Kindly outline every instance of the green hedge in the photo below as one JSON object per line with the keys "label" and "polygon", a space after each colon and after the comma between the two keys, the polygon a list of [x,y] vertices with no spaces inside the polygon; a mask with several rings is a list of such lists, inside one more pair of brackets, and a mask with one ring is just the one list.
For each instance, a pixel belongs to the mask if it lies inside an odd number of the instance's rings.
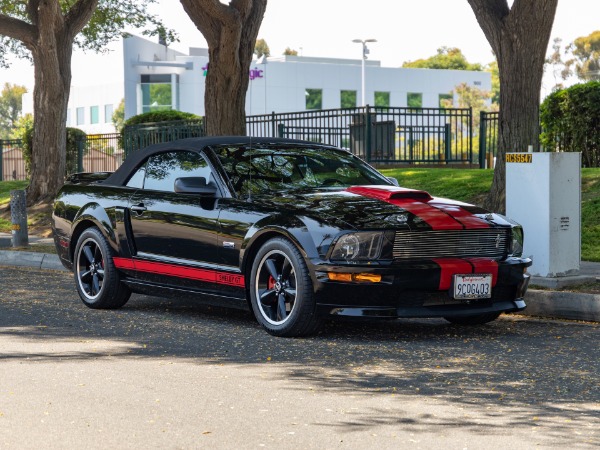
{"label": "green hedge", "polygon": [[582,152],[582,166],[587,167],[600,167],[600,81],[592,81],[587,83],[574,85],[566,89],[555,91],[546,98],[540,108],[540,118],[542,127],[541,142],[545,149],[549,151]]}
{"label": "green hedge", "polygon": [[124,123],[125,126],[149,123],[168,122],[172,121],[189,120],[197,121],[202,119],[201,117],[194,114],[175,110],[159,110],[145,113],[130,117]]}
{"label": "green hedge", "polygon": [[[78,147],[77,142],[81,140],[85,141],[87,135],[85,132],[77,128],[66,127],[66,170],[65,175],[66,175],[78,172]],[[30,176],[31,174],[32,148],[33,144],[33,135],[34,129],[30,127],[25,130],[22,137],[23,143],[23,158],[24,158],[27,175]]]}

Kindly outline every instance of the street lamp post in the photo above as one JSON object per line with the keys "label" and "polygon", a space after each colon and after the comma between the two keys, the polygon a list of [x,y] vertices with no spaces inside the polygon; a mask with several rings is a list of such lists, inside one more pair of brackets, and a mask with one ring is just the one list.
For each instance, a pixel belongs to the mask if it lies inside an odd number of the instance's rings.
{"label": "street lamp post", "polygon": [[362,55],[361,78],[361,85],[362,93],[361,91],[362,105],[360,106],[366,106],[366,97],[365,92],[366,88],[365,77],[365,64],[369,50],[366,43],[371,42],[377,42],[377,39],[368,39],[364,40],[358,39],[353,39],[352,43],[353,42],[362,44]]}

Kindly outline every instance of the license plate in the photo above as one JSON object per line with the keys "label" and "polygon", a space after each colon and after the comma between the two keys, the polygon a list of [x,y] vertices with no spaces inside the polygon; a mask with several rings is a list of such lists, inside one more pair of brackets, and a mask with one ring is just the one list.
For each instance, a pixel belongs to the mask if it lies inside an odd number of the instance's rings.
{"label": "license plate", "polygon": [[491,298],[492,290],[492,274],[454,274],[453,293],[453,297],[456,299],[478,299]]}

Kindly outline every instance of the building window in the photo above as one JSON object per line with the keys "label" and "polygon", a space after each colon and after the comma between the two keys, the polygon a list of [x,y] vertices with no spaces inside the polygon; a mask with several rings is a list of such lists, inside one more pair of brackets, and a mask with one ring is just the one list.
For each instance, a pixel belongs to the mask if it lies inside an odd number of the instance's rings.
{"label": "building window", "polygon": [[66,125],[67,127],[71,126],[71,109],[67,109]]}
{"label": "building window", "polygon": [[407,92],[407,107],[412,108],[421,108],[422,106],[422,93],[413,93],[409,92],[408,94]]}
{"label": "building window", "polygon": [[112,117],[114,109],[112,104],[106,104],[108,105],[104,105],[104,122],[107,123],[111,123],[112,121]]}
{"label": "building window", "polygon": [[357,91],[353,90],[341,90],[340,95],[340,102],[341,108],[355,108],[357,104]]}
{"label": "building window", "polygon": [[452,108],[453,106],[453,96],[452,92],[447,94],[439,94],[439,107],[442,108]]}
{"label": "building window", "polygon": [[90,123],[93,124],[98,124],[99,122],[99,107],[97,106],[91,106],[90,109]]}
{"label": "building window", "polygon": [[374,103],[376,107],[389,107],[390,105],[390,93],[388,92],[377,92],[377,90],[374,94]]}
{"label": "building window", "polygon": [[171,74],[161,74],[159,75],[141,75],[142,112],[144,113],[152,111],[163,110],[169,110],[173,109]]}
{"label": "building window", "polygon": [[76,123],[77,125],[81,125],[85,123],[85,119],[84,121],[85,115],[85,109],[82,107],[77,107],[76,110]]}
{"label": "building window", "polygon": [[322,109],[322,89],[306,89],[305,93],[306,99],[306,109],[309,110]]}

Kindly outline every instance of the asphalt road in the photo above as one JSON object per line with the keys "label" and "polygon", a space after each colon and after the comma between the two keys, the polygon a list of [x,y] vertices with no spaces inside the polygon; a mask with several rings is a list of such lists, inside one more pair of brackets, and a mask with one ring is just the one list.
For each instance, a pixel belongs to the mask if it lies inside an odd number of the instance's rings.
{"label": "asphalt road", "polygon": [[0,271],[0,449],[223,448],[331,449],[346,448],[472,449],[597,448],[600,444],[600,359],[598,355],[600,323],[539,320],[518,316],[507,316],[480,328],[462,328],[437,320],[408,320],[368,323],[330,322],[319,336],[306,339],[273,338],[261,330],[249,313],[204,306],[195,301],[177,301],[136,295],[119,311],[91,311],[78,300],[70,273],[2,267]]}

